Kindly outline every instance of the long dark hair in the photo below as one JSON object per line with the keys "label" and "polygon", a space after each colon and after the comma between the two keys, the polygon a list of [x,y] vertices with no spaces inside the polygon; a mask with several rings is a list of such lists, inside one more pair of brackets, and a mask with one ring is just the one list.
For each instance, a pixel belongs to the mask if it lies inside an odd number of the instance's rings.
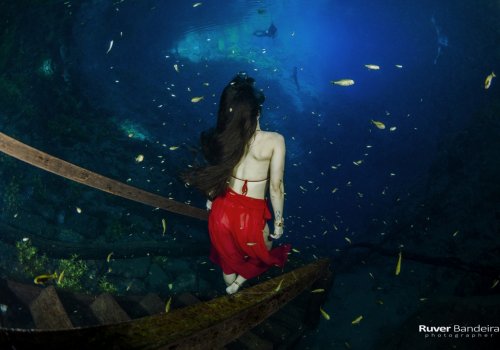
{"label": "long dark hair", "polygon": [[224,193],[233,170],[244,154],[250,140],[254,134],[257,126],[257,118],[265,98],[263,94],[254,88],[254,79],[240,72],[224,89],[220,100],[216,127],[202,132],[200,138],[203,154],[208,164],[197,168],[181,176],[190,185],[200,190],[207,196],[212,199]]}

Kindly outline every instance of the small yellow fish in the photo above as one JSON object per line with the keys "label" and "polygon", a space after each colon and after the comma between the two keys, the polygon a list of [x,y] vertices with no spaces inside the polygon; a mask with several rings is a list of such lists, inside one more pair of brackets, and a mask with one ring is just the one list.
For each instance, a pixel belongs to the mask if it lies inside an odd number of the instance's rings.
{"label": "small yellow fish", "polygon": [[111,260],[111,258],[114,253],[115,252],[110,252],[107,256],[106,261],[109,263]]}
{"label": "small yellow fish", "polygon": [[249,246],[254,246],[258,243],[253,242],[252,242],[245,243]]}
{"label": "small yellow fish", "polygon": [[172,297],[170,297],[166,304],[165,309],[165,313],[168,313],[170,310],[171,305]]}
{"label": "small yellow fish", "polygon": [[162,219],[162,234],[165,234],[166,230],[166,221],[163,217]]}
{"label": "small yellow fish", "polygon": [[380,66],[372,64],[368,64],[364,65],[367,69],[372,70],[379,70],[380,68]]}
{"label": "small yellow fish", "polygon": [[207,82],[204,82],[203,84],[204,86],[208,86],[211,85]]}
{"label": "small yellow fish", "polygon": [[77,214],[78,212],[79,214],[82,213],[82,209],[78,207],[76,207]]}
{"label": "small yellow fish", "polygon": [[174,284],[170,283],[168,285],[169,290],[172,290],[173,289],[173,285]]}
{"label": "small yellow fish", "polygon": [[278,292],[279,291],[284,280],[283,278],[279,283],[277,287],[275,288],[275,292]]}
{"label": "small yellow fish", "polygon": [[422,302],[427,300],[427,298],[423,297],[419,299],[421,302],[422,300]]}
{"label": "small yellow fish", "polygon": [[144,155],[140,154],[136,156],[135,161],[138,163],[142,162],[144,159]]}
{"label": "small yellow fish", "polygon": [[63,270],[59,276],[57,280],[57,284],[61,284],[61,282],[64,276],[65,270]]}
{"label": "small yellow fish", "polygon": [[401,270],[401,263],[402,257],[402,253],[400,250],[395,273],[395,275],[399,275]]}
{"label": "small yellow fish", "polygon": [[384,304],[382,300],[377,300],[377,303],[381,305],[383,305]]}
{"label": "small yellow fish", "polygon": [[453,233],[453,237],[455,237],[459,232],[459,230],[457,230],[457,231]]}
{"label": "small yellow fish", "polygon": [[344,238],[350,245],[352,243],[350,239],[348,237],[344,237]]}
{"label": "small yellow fish", "polygon": [[197,97],[193,97],[191,100],[192,103],[197,103],[204,99],[204,96],[199,96]]}
{"label": "small yellow fish", "polygon": [[292,248],[292,251],[296,253],[300,253],[300,251],[298,249],[294,248]]}
{"label": "small yellow fish", "polygon": [[52,279],[57,279],[58,276],[56,271],[52,274],[43,274],[35,277],[34,279],[34,283],[37,284],[43,284]]}
{"label": "small yellow fish", "polygon": [[342,80],[332,81],[331,80],[331,84],[335,85],[344,86],[350,86],[355,84],[355,81],[351,79],[340,79]]}
{"label": "small yellow fish", "polygon": [[179,73],[179,69],[178,64],[174,64],[173,66],[176,72]]}
{"label": "small yellow fish", "polygon": [[499,279],[495,279],[493,282],[492,286],[489,288],[491,289],[495,288],[498,284],[500,281]]}
{"label": "small yellow fish", "polygon": [[397,64],[394,66],[400,69],[404,67],[403,66],[399,64]]}
{"label": "small yellow fish", "polygon": [[320,307],[320,312],[323,317],[327,320],[330,320],[330,317],[327,312]]}
{"label": "small yellow fish", "polygon": [[363,318],[363,316],[361,315],[359,316],[350,323],[353,325],[355,325],[360,323],[360,322]]}
{"label": "small yellow fish", "polygon": [[170,149],[169,150],[173,151],[178,149],[180,147],[178,146],[172,146],[168,148]]}
{"label": "small yellow fish", "polygon": [[357,161],[353,161],[353,164],[357,166],[358,166],[363,163],[363,160],[359,160]]}
{"label": "small yellow fish", "polygon": [[322,288],[317,288],[319,289],[315,289],[310,292],[312,293],[322,293],[326,290]]}
{"label": "small yellow fish", "polygon": [[385,124],[379,121],[377,121],[371,120],[372,123],[379,129],[385,129]]}
{"label": "small yellow fish", "polygon": [[484,87],[485,89],[489,89],[489,88],[491,85],[493,78],[497,77],[496,76],[494,72],[491,73],[491,74],[487,76],[485,80]]}
{"label": "small yellow fish", "polygon": [[396,130],[398,128],[394,126],[392,128],[391,126],[389,130],[391,131],[391,132]]}
{"label": "small yellow fish", "polygon": [[338,188],[333,188],[335,189],[332,189],[331,193],[334,193],[338,191]]}
{"label": "small yellow fish", "polygon": [[202,5],[202,2],[198,2],[193,4],[193,8],[195,8]]}

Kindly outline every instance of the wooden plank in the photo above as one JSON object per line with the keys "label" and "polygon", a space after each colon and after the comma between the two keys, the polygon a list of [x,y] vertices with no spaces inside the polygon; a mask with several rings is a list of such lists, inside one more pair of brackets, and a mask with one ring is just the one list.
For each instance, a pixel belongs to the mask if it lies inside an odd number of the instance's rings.
{"label": "wooden plank", "polygon": [[7,286],[22,303],[29,307],[33,300],[34,300],[38,297],[42,290],[43,289],[39,287],[34,285],[29,285],[17,282],[11,280],[7,280]]}
{"label": "wooden plank", "polygon": [[59,329],[72,328],[73,326],[58,296],[54,286],[50,286],[43,289],[38,297],[30,304],[30,311],[36,326],[39,329]]}
{"label": "wooden plank", "polygon": [[90,308],[101,324],[110,324],[122,322],[131,320],[130,318],[117,302],[111,295],[107,293],[102,293],[90,306]]}
{"label": "wooden plank", "polygon": [[152,293],[149,293],[141,300],[139,304],[146,310],[149,315],[152,315],[157,314],[164,311],[165,309],[165,304],[163,300],[156,294]]}
{"label": "wooden plank", "polygon": [[[33,330],[0,329],[0,348],[6,344],[18,348],[27,348],[36,344],[58,348],[87,349],[92,347],[130,349],[174,349],[178,350],[189,349],[217,349],[234,340],[267,318],[307,288],[316,280],[325,274],[329,265],[329,259],[323,259],[251,287],[244,289],[233,295],[227,295],[210,301],[172,310],[168,313],[140,318],[132,321],[94,327],[76,328],[71,330],[46,332]],[[275,288],[283,280],[281,288],[277,293]]]}
{"label": "wooden plank", "polygon": [[20,142],[0,132],[0,151],[20,160],[44,170],[79,183],[89,186],[114,195],[179,214],[203,220],[208,220],[208,215],[207,211],[202,209],[193,207],[184,203],[171,200],[106,177],[83,168],[50,155]]}
{"label": "wooden plank", "polygon": [[257,335],[251,331],[248,331],[238,338],[237,341],[243,345],[247,350],[273,350],[273,343],[268,340],[262,338]]}
{"label": "wooden plank", "polygon": [[196,296],[188,292],[183,292],[185,293],[182,293],[176,297],[177,301],[179,301],[182,305],[187,306],[197,304],[201,302]]}

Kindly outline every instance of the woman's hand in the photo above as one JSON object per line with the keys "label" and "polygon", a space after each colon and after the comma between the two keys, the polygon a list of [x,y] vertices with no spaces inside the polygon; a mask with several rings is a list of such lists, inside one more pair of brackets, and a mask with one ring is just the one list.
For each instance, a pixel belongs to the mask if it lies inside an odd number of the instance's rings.
{"label": "woman's hand", "polygon": [[270,234],[270,237],[274,239],[279,239],[283,234],[284,228],[282,223],[280,224],[275,223],[274,227],[274,231],[273,234]]}

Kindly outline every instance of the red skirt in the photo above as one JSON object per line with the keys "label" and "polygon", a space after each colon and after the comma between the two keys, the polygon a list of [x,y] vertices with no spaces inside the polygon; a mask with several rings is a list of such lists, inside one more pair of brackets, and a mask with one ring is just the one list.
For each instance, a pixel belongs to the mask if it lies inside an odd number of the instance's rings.
{"label": "red skirt", "polygon": [[273,266],[283,267],[287,259],[287,255],[292,247],[288,244],[276,247],[269,251],[264,243],[263,231],[267,220],[271,219],[271,215],[265,199],[258,199],[241,195],[228,188],[225,194],[218,197],[213,201],[208,223],[211,244],[210,260],[221,267],[225,274],[235,273],[247,279],[258,276]]}

